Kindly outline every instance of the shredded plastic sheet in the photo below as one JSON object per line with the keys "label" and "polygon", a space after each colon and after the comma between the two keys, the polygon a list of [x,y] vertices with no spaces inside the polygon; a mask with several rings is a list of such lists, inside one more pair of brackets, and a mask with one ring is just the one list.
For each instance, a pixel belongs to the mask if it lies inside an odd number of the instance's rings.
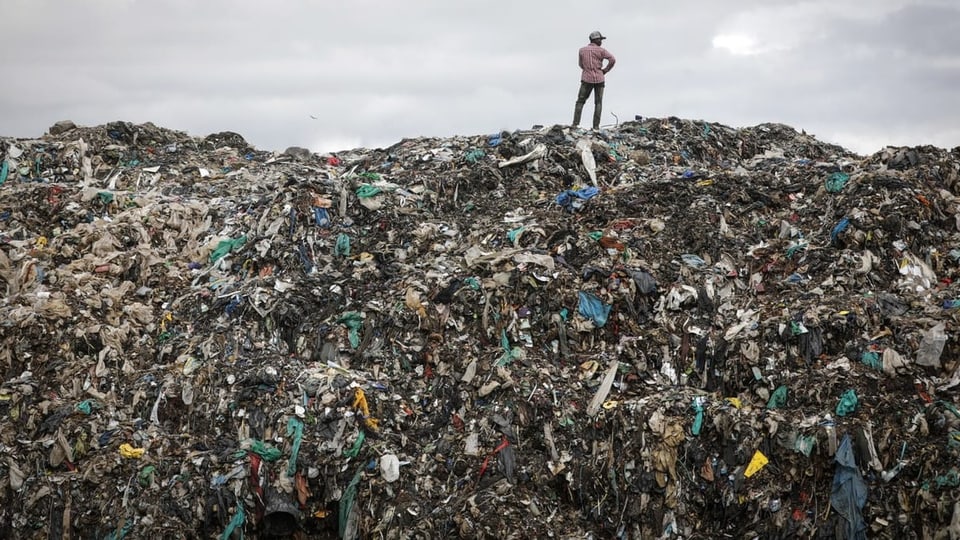
{"label": "shredded plastic sheet", "polygon": [[297,461],[303,436],[303,423],[295,417],[288,418],[286,433],[287,437],[293,437],[293,442],[287,470],[287,476],[293,476],[297,469]]}
{"label": "shredded plastic sheet", "polygon": [[848,181],[850,177],[848,174],[841,172],[835,172],[825,181],[826,190],[831,193],[836,193],[841,191]]}
{"label": "shredded plastic sheet", "polygon": [[327,209],[318,207],[313,207],[314,219],[317,226],[322,227],[330,227],[331,223],[331,219],[329,213]]}
{"label": "shredded plastic sheet", "polygon": [[347,526],[347,522],[354,504],[357,492],[357,487],[362,476],[363,467],[359,467],[351,481],[344,490],[339,503],[339,522],[338,533],[340,538],[344,538],[346,533]]}
{"label": "shredded plastic sheet", "polygon": [[82,401],[75,406],[76,410],[86,415],[90,415],[94,409],[99,409],[100,405],[95,400],[87,399]]}
{"label": "shredded plastic sheet", "polygon": [[122,540],[134,529],[135,524],[133,519],[125,519],[122,527],[115,528],[103,537],[103,540]]}
{"label": "shredded plastic sheet", "polygon": [[[263,441],[259,440],[253,440],[249,449],[249,451],[258,455],[265,461],[271,462],[276,461],[281,457],[282,453],[280,450],[267,444]],[[240,456],[244,455],[241,451]]]}
{"label": "shredded plastic sheet", "polygon": [[484,151],[479,149],[473,149],[465,154],[465,160],[469,163],[475,163],[485,156]]}
{"label": "shredded plastic sheet", "polygon": [[698,436],[701,431],[704,419],[704,409],[703,407],[704,399],[701,395],[693,399],[692,406],[695,412],[695,416],[691,431],[693,435]]}
{"label": "shredded plastic sheet", "polygon": [[850,435],[845,435],[836,453],[835,460],[837,465],[833,483],[830,501],[832,506],[845,520],[844,539],[849,540],[859,540],[866,539],[866,525],[863,519],[861,512],[866,503],[868,493],[868,489],[856,465]]}
{"label": "shredded plastic sheet", "polygon": [[355,440],[353,445],[350,449],[344,450],[343,455],[347,457],[355,458],[359,453],[365,439],[365,431],[360,430],[356,439]]}
{"label": "shredded plastic sheet", "polygon": [[349,257],[351,252],[351,248],[350,237],[345,233],[340,233],[337,237],[335,246],[334,251],[335,256],[342,257]]}
{"label": "shredded plastic sheet", "polygon": [[244,509],[242,504],[239,500],[236,507],[236,512],[220,537],[220,540],[229,540],[236,529],[239,532],[240,540],[244,539],[243,526],[246,518]]}
{"label": "shredded plastic sheet", "polygon": [[831,231],[831,243],[835,244],[838,239],[840,234],[844,232],[848,227],[850,223],[849,218],[842,218],[834,227]]}
{"label": "shredded plastic sheet", "polygon": [[377,195],[382,192],[381,188],[368,184],[363,184],[356,189],[356,195],[360,198],[369,198]]}

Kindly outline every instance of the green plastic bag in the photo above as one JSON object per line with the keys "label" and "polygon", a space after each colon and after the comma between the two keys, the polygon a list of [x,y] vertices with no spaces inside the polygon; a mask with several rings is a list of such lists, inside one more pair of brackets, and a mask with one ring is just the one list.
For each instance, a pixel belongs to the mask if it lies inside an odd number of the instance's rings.
{"label": "green plastic bag", "polygon": [[786,404],[788,393],[788,387],[782,385],[776,389],[770,397],[766,406],[767,409],[783,408]]}
{"label": "green plastic bag", "polygon": [[826,181],[826,190],[831,193],[836,193],[842,190],[850,178],[848,174],[840,172],[834,172]]}
{"label": "green plastic bag", "polygon": [[873,368],[878,369],[882,369],[882,363],[880,357],[878,353],[874,351],[864,351],[861,356],[861,362]]}
{"label": "green plastic bag", "polygon": [[858,407],[858,399],[854,390],[853,389],[849,389],[843,393],[836,408],[836,414],[841,417],[846,416],[856,411]]}
{"label": "green plastic bag", "polygon": [[363,323],[361,314],[354,311],[346,312],[336,321],[343,324],[349,329],[348,336],[352,348],[356,349],[359,345],[360,340],[358,331],[362,326]]}
{"label": "green plastic bag", "polygon": [[365,433],[362,429],[358,435],[353,445],[350,449],[344,451],[343,455],[347,457],[353,458],[357,456],[364,442],[365,438]]}
{"label": "green plastic bag", "polygon": [[693,435],[698,436],[701,431],[704,418],[704,409],[703,407],[704,397],[695,397],[692,404],[696,414],[691,430]]}
{"label": "green plastic bag", "polygon": [[356,471],[355,475],[343,493],[340,499],[339,510],[339,538],[343,538],[346,529],[347,521],[355,501],[357,491],[357,487],[362,475],[363,468],[362,466]]}
{"label": "green plastic bag", "polygon": [[382,190],[378,187],[373,186],[369,184],[361,184],[356,190],[356,195],[360,198],[367,198],[372,197],[380,193]]}
{"label": "green plastic bag", "polygon": [[334,250],[334,255],[336,256],[349,257],[351,249],[349,236],[345,233],[340,233],[336,240],[336,244]]}
{"label": "green plastic bag", "polygon": [[247,240],[246,234],[235,239],[222,240],[218,244],[216,249],[211,253],[210,258],[211,263],[215,263],[232,251],[237,249],[245,244]]}
{"label": "green plastic bag", "polygon": [[294,417],[288,418],[286,433],[287,437],[293,436],[294,440],[288,465],[287,471],[287,475],[292,477],[296,471],[297,465],[296,465],[301,444],[303,435],[303,423],[298,419]]}
{"label": "green plastic bag", "polygon": [[242,504],[242,502],[238,501],[236,512],[220,537],[221,540],[228,540],[235,530],[239,528],[240,538],[243,539],[243,525],[245,521],[245,513]]}
{"label": "green plastic bag", "polygon": [[260,440],[255,440],[252,444],[249,450],[250,451],[259,455],[264,460],[270,462],[278,460],[283,453],[278,449],[268,445]]}

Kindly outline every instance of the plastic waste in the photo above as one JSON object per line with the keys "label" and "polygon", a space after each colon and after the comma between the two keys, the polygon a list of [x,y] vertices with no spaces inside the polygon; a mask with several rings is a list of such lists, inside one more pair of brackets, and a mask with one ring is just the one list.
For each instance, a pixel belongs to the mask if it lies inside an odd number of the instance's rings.
{"label": "plastic waste", "polygon": [[844,519],[844,539],[866,539],[865,531],[867,527],[862,516],[862,511],[866,503],[868,495],[868,489],[856,465],[850,436],[846,435],[842,440],[835,456],[836,465],[830,502],[832,507]]}
{"label": "plastic waste", "polygon": [[858,409],[858,398],[854,389],[848,389],[841,395],[840,400],[836,407],[835,411],[838,416],[843,417],[853,413]]}
{"label": "plastic waste", "polygon": [[390,483],[397,481],[400,476],[400,463],[398,457],[393,454],[384,454],[380,459],[380,470],[382,478],[387,482]]}
{"label": "plastic waste", "polygon": [[938,323],[925,332],[917,350],[916,363],[921,366],[940,368],[940,359],[947,340],[947,336],[945,332],[945,325],[942,323]]}
{"label": "plastic waste", "polygon": [[601,299],[589,292],[580,291],[578,294],[579,301],[578,306],[578,312],[583,316],[589,319],[598,327],[603,327],[606,323],[610,313],[612,306],[603,302]]}

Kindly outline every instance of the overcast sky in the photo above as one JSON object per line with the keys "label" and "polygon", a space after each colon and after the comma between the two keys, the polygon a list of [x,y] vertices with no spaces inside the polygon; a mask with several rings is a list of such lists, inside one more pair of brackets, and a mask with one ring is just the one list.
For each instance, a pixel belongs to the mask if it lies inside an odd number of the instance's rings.
{"label": "overcast sky", "polygon": [[[0,0],[0,136],[37,137],[58,119],[92,126],[115,120],[153,123],[199,136],[235,130],[260,149],[279,150],[298,145],[317,151],[386,146],[405,137],[472,135],[570,122],[580,76],[575,57],[591,30],[600,30],[618,63],[607,77],[603,125],[633,119],[635,115],[700,119],[739,127],[779,121],[865,154],[887,145],[934,144],[949,148],[960,145],[960,0],[618,0],[545,0],[508,2],[453,0]],[[593,104],[587,103],[583,124],[589,127]]]}

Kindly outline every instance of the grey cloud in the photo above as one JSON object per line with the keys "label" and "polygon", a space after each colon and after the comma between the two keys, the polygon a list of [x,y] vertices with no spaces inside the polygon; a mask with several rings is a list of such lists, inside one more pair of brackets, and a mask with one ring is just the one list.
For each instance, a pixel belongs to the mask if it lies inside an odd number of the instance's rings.
{"label": "grey cloud", "polygon": [[[533,1],[497,6],[477,1],[280,1],[268,4],[251,0],[193,2],[185,0],[160,2],[97,0],[82,2],[7,0],[6,44],[0,52],[0,68],[10,76],[0,90],[4,134],[34,136],[62,117],[91,125],[112,120],[148,121],[197,134],[233,129],[261,148],[281,149],[289,145],[380,144],[407,136],[448,136],[569,122],[578,81],[575,54],[591,30],[599,29],[611,37],[606,44],[619,60],[606,90],[604,123],[643,115],[692,117],[738,125],[778,120],[816,133],[837,134],[839,142],[863,151],[879,137],[899,136],[911,126],[925,126],[912,140],[950,141],[957,119],[949,97],[958,82],[949,60],[958,48],[955,5],[945,1],[858,0],[840,3],[823,1],[753,0],[720,4],[692,0],[636,6],[621,2]],[[779,45],[758,56],[735,56],[712,47],[713,37],[723,32],[745,32]]]}

